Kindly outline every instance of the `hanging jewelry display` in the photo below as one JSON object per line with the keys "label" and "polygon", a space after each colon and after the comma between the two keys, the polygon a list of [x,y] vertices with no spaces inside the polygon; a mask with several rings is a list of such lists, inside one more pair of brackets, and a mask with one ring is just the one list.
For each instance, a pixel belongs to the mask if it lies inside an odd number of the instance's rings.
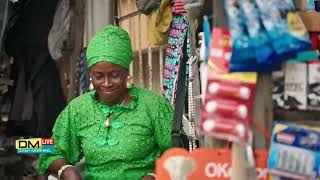
{"label": "hanging jewelry display", "polygon": [[195,104],[194,100],[193,81],[193,71],[192,73],[193,66],[197,60],[198,59],[194,56],[191,56],[187,62],[189,70],[188,87],[188,117],[189,135],[189,152],[191,152],[195,149],[197,148],[196,141],[196,136],[195,117]]}

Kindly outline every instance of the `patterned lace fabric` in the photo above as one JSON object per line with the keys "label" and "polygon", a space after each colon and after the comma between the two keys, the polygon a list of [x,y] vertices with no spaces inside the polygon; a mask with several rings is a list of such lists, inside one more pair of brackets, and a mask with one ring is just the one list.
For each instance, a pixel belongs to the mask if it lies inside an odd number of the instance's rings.
{"label": "patterned lace fabric", "polygon": [[[128,105],[116,105],[112,107],[97,101],[95,97],[95,92],[93,91],[80,96],[72,101],[59,116],[53,130],[53,136],[55,143],[55,153],[48,155],[41,155],[39,171],[42,174],[55,159],[64,158],[72,164],[76,163],[83,155],[85,158],[85,179],[92,179],[96,180],[101,179],[140,179],[149,172],[154,172],[154,164],[156,159],[166,150],[172,146],[171,135],[173,111],[171,105],[162,97],[148,90],[132,87],[129,94],[133,97]],[[114,115],[110,118],[110,127],[102,126],[106,119],[106,115],[110,113]]]}
{"label": "patterned lace fabric", "polygon": [[110,62],[114,64],[117,64],[128,69],[132,59],[132,50],[131,41],[129,35],[126,31],[119,27],[110,25],[107,25],[94,35],[89,44],[86,52],[87,60],[88,67],[92,67],[95,64],[99,62]]}
{"label": "patterned lace fabric", "polygon": [[[163,93],[166,98],[172,103],[170,104],[174,104],[175,100],[176,90],[176,86],[179,68],[179,65],[183,55],[183,51],[182,51],[184,40],[188,31],[189,25],[189,23],[187,19],[186,14],[181,14],[183,15],[174,15],[173,18],[170,29],[170,34],[168,42],[168,47],[166,51],[166,56],[164,72],[163,79]],[[187,54],[189,58],[190,56],[190,44],[188,40],[187,47]],[[186,74],[188,74],[188,68],[187,66],[187,70]]]}

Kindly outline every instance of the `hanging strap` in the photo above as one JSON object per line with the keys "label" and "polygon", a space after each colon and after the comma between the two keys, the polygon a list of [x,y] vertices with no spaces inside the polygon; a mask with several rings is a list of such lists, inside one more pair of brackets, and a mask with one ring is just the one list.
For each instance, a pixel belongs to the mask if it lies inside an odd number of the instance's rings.
{"label": "hanging strap", "polygon": [[181,142],[180,133],[182,126],[182,119],[184,111],[185,104],[186,88],[186,64],[188,60],[187,51],[187,42],[188,32],[187,30],[182,49],[183,53],[183,56],[180,62],[178,76],[176,95],[173,121],[172,134],[172,141],[173,147],[181,147]]}
{"label": "hanging strap", "polygon": [[267,141],[270,141],[271,139],[271,137],[268,131],[264,130],[266,129],[264,128],[253,118],[251,119],[251,123],[257,130],[257,131],[261,133]]}

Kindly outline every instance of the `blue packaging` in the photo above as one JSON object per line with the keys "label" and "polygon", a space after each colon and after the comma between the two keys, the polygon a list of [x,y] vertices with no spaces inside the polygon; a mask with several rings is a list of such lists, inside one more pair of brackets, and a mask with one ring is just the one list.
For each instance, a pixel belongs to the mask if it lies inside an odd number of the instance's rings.
{"label": "blue packaging", "polygon": [[261,24],[259,17],[260,16],[255,4],[250,0],[238,0],[238,2],[243,12],[246,19],[246,24],[248,31],[249,37],[250,37],[249,41],[255,49],[254,50],[256,54],[257,63],[260,64],[272,64],[274,63],[272,62],[277,60],[276,54],[271,45],[270,39],[269,38],[265,30]]}
{"label": "blue packaging", "polygon": [[282,56],[282,59],[285,60],[291,58],[295,58],[296,54],[300,51],[308,50],[310,48],[311,44],[309,40],[308,33],[302,21],[295,11],[296,11],[292,0],[254,0],[256,3],[261,15],[262,22],[268,33],[272,41],[272,45],[279,56]]}
{"label": "blue packaging", "polygon": [[250,42],[249,41],[249,37],[248,32],[246,26],[246,20],[244,16],[244,14],[239,7],[238,3],[236,1],[228,0],[227,0],[225,4],[225,7],[228,17],[229,26],[230,32],[232,39],[232,54],[230,60],[230,70],[231,72],[238,71],[247,71],[245,72],[255,71],[257,66],[255,53],[251,53],[254,48]]}
{"label": "blue packaging", "polygon": [[275,122],[273,126],[272,140],[271,143],[268,162],[268,168],[271,174],[275,175],[294,179],[315,180],[319,179],[320,169],[320,132],[312,129],[291,124],[280,122]]}
{"label": "blue packaging", "polygon": [[315,10],[315,0],[307,0],[307,2],[306,6],[307,10]]}

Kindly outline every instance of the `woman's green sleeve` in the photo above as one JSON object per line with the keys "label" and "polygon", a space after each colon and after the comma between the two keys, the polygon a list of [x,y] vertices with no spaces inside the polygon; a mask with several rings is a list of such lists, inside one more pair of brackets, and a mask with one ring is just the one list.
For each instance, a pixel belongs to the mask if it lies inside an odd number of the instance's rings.
{"label": "woman's green sleeve", "polygon": [[61,113],[57,119],[53,129],[54,147],[54,152],[51,154],[46,154],[40,155],[39,162],[39,168],[38,170],[40,174],[44,174],[49,166],[54,160],[63,158],[67,160],[70,164],[74,164],[79,161],[80,155],[80,145],[79,140],[76,134],[76,126],[77,114],[75,109],[68,105]]}
{"label": "woman's green sleeve", "polygon": [[162,152],[163,152],[172,147],[172,139],[171,135],[172,127],[173,115],[173,111],[172,107],[169,103],[169,102],[163,99],[162,98],[158,104],[157,113],[157,115],[155,121],[155,137],[158,145]]}

